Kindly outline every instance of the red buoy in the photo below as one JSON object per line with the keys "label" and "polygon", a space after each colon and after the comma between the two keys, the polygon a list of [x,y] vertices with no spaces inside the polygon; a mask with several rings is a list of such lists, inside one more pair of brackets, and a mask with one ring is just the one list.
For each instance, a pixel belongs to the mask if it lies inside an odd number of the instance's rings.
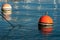
{"label": "red buoy", "polygon": [[38,23],[39,28],[42,32],[42,33],[46,34],[51,33],[53,29],[52,24],[53,26],[53,20],[50,16],[46,15],[45,15],[41,16],[41,18],[39,20],[39,25]]}

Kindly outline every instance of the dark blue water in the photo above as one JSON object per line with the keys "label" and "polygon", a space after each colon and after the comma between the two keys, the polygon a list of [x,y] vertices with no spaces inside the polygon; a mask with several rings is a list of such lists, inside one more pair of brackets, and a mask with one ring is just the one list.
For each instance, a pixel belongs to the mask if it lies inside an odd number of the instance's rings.
{"label": "dark blue water", "polygon": [[[1,17],[1,14],[0,17],[0,40],[60,40],[60,4],[59,0],[56,1],[56,3],[55,5],[53,0],[40,0],[42,1],[35,0],[31,1],[33,0],[28,1],[30,2],[26,1],[21,0],[21,1],[16,3],[12,2],[7,2],[12,5],[12,13],[11,18],[13,18],[9,21],[8,22]],[[39,29],[38,31],[38,21],[41,16],[45,14],[45,12],[48,12],[48,15],[52,17],[54,21],[53,29],[54,27],[53,31],[50,35],[46,36],[41,33]],[[4,2],[0,2],[0,7],[2,6],[2,4],[6,3]],[[11,26],[11,24],[12,24],[12,25]],[[1,8],[0,8],[0,9],[1,9]]]}

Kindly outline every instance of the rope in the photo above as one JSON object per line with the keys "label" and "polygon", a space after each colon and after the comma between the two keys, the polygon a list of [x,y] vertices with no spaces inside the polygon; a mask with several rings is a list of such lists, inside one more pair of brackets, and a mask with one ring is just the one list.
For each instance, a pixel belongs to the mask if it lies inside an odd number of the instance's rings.
{"label": "rope", "polygon": [[2,18],[7,22],[11,25],[9,26],[12,26],[12,28],[7,31],[9,32],[0,39],[3,40],[4,40],[5,37],[9,35],[9,33],[17,26],[15,26],[10,22],[7,20],[6,19],[3,14],[1,14]]}

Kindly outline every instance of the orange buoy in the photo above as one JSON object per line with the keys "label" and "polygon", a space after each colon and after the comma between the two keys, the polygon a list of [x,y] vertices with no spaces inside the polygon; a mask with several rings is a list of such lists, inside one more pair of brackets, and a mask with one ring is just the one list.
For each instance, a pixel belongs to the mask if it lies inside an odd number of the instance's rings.
{"label": "orange buoy", "polygon": [[2,14],[5,16],[3,17],[7,19],[5,20],[10,20],[11,19],[10,15],[12,14],[12,9],[11,5],[6,3],[7,4],[3,4],[1,10],[2,8]]}
{"label": "orange buoy", "polygon": [[51,24],[53,23],[53,21],[51,17],[47,15],[43,15],[45,16],[42,16],[39,20],[40,23],[44,23]]}
{"label": "orange buoy", "polygon": [[53,20],[50,16],[46,15],[42,16],[41,17],[39,20],[39,25],[38,23],[39,28],[43,33],[47,34],[51,32],[52,32],[53,28],[52,26],[53,24]]}

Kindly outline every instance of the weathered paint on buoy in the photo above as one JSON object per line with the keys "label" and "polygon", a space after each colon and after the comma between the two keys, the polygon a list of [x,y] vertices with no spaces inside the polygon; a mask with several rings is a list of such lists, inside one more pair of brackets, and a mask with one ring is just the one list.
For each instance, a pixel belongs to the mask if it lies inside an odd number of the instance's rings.
{"label": "weathered paint on buoy", "polygon": [[53,28],[52,26],[53,24],[53,20],[50,16],[46,15],[45,15],[41,16],[41,18],[39,20],[38,26],[40,27],[38,27],[43,33],[47,34],[51,32],[52,32]]}
{"label": "weathered paint on buoy", "polygon": [[2,13],[4,17],[6,20],[10,20],[11,19],[10,15],[12,14],[12,6],[11,5],[6,3],[7,4],[3,4],[1,10],[2,8]]}

